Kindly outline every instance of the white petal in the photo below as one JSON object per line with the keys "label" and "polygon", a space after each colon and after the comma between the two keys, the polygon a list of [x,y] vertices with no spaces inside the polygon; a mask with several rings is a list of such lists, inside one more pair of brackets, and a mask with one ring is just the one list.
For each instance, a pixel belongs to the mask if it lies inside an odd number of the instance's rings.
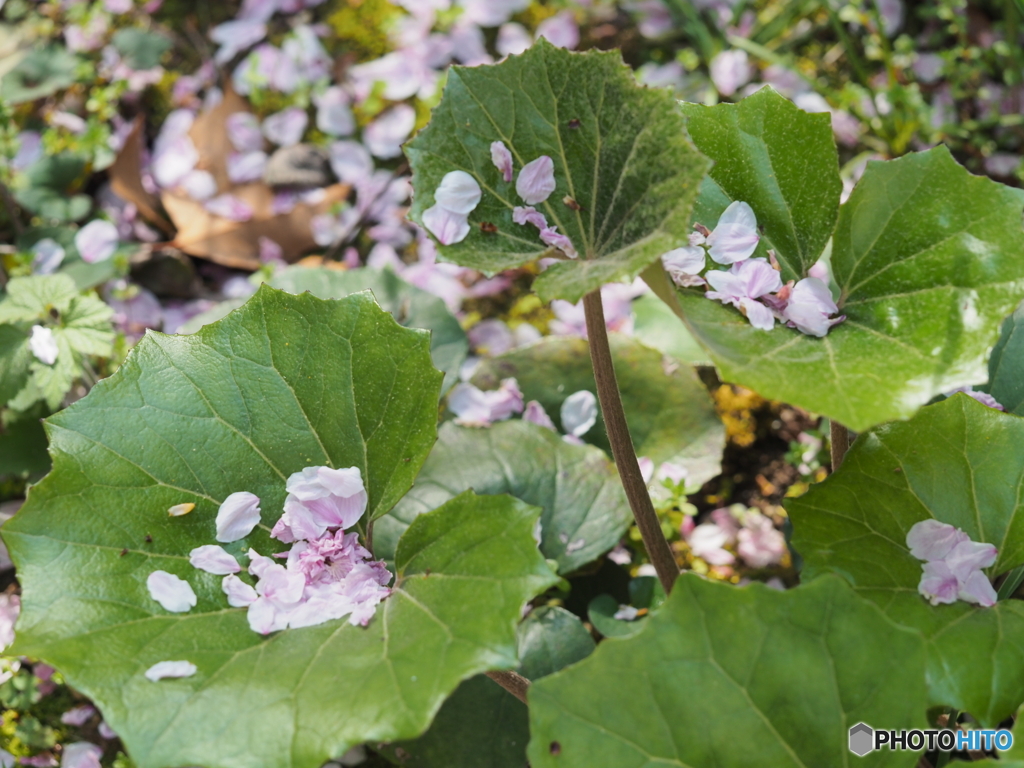
{"label": "white petal", "polygon": [[36,325],[32,327],[32,334],[28,344],[33,356],[45,365],[53,365],[57,358],[59,353],[59,349],[51,329],[40,325]]}
{"label": "white petal", "polygon": [[145,673],[145,677],[151,681],[155,682],[165,678],[179,678],[190,677],[196,673],[197,667],[189,661],[181,660],[176,661],[165,661],[159,662],[148,669]]}
{"label": "white petal", "polygon": [[147,578],[147,586],[150,596],[166,610],[175,613],[187,612],[197,604],[197,598],[192,588],[188,582],[174,575],[162,570],[158,570],[149,574]]}
{"label": "white petal", "polygon": [[435,192],[435,200],[438,205],[453,213],[467,215],[473,211],[480,201],[482,194],[479,184],[470,174],[463,171],[452,171],[445,175]]}
{"label": "white petal", "polygon": [[580,437],[590,430],[596,422],[597,414],[597,403],[595,395],[588,390],[581,390],[570,395],[562,404],[560,414],[563,429],[570,434]]}
{"label": "white petal", "polygon": [[233,574],[241,571],[241,567],[235,558],[218,545],[205,545],[194,549],[190,553],[190,564],[196,568],[215,575],[222,575]]}
{"label": "white petal", "polygon": [[228,496],[219,508],[216,520],[216,540],[225,543],[233,542],[248,536],[260,521],[260,499],[250,492],[236,492]]}

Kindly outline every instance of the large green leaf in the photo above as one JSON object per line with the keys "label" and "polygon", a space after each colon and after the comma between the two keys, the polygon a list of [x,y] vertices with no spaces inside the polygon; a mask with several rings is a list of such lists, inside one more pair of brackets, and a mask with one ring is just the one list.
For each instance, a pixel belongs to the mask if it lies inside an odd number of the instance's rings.
{"label": "large green leaf", "polygon": [[47,439],[39,419],[26,416],[8,425],[0,424],[0,476],[27,474],[34,478],[43,475],[50,467],[50,460],[47,450]]}
{"label": "large green leaf", "polygon": [[648,293],[632,302],[634,326],[632,335],[643,344],[689,364],[707,366],[713,365],[707,352],[693,336],[687,327],[665,302]]}
{"label": "large green leaf", "polygon": [[963,529],[973,540],[993,543],[999,550],[998,560],[988,572],[992,577],[1024,563],[1024,420],[992,410],[961,394],[921,410],[913,419],[880,426],[856,438],[839,471],[801,497],[786,502],[794,527],[793,546],[803,557],[805,579],[824,573],[840,573],[864,596],[879,604],[894,621],[921,631],[928,642],[930,702],[967,711],[987,726],[994,726],[1024,701],[1024,603],[1017,600],[1002,601],[990,609],[959,602],[932,607],[917,591],[923,564],[910,554],[905,535],[915,523],[932,517]]}
{"label": "large green leaf", "polygon": [[[693,369],[625,336],[610,334],[610,344],[626,417],[637,455],[651,458],[656,465],[668,461],[687,467],[690,480],[701,484],[718,474],[725,440],[724,429],[708,393]],[[494,389],[502,378],[515,376],[526,400],[537,400],[543,405],[554,422],[560,426],[560,404],[572,393],[585,389],[596,393],[587,340],[574,337],[547,337],[537,343],[511,351],[482,363],[473,381],[484,389]],[[582,439],[611,452],[601,414],[596,424]]]}
{"label": "large green leaf", "polygon": [[723,103],[712,107],[684,103],[690,137],[699,150],[715,163],[704,182],[693,213],[693,219],[713,230],[722,211],[734,200],[746,201],[754,209],[763,234],[757,255],[764,256],[768,248],[774,249],[783,268],[783,279],[800,279],[819,257],[835,227],[842,185],[829,114],[808,114],[767,86],[736,104]]}
{"label": "large green leaf", "polygon": [[859,431],[886,420],[908,417],[938,393],[986,380],[986,352],[995,341],[998,325],[1024,296],[1024,233],[1020,227],[1024,193],[972,175],[956,163],[944,147],[890,161],[871,163],[839,215],[830,263],[841,294],[840,310],[848,319],[820,340],[780,326],[769,332],[754,329],[736,310],[706,299],[698,290],[671,290],[662,270],[647,270],[653,288],[679,312],[710,353],[725,380],[748,386],[765,396],[789,402],[833,418]]}
{"label": "large green leaf", "polygon": [[[446,374],[442,392],[451,387],[457,379],[459,369],[468,352],[468,340],[458,321],[449,311],[441,299],[406,282],[389,269],[381,270],[362,268],[342,271],[333,269],[292,266],[276,272],[269,282],[271,286],[295,294],[307,291],[321,299],[338,299],[359,291],[370,290],[378,303],[405,327],[426,329],[431,332],[431,356],[435,366]],[[180,333],[190,333],[225,316],[241,304],[236,300],[228,300],[183,324]]]}
{"label": "large green leaf", "polygon": [[33,50],[12,69],[5,74],[0,82],[0,98],[12,104],[17,104],[42,98],[74,84],[76,69],[82,60],[61,44],[53,44]]}
{"label": "large green leaf", "polygon": [[[45,659],[98,704],[141,768],[187,765],[232,768],[251,766],[314,768],[357,742],[416,737],[460,680],[488,669],[516,667],[515,625],[523,603],[555,580],[531,536],[539,511],[508,497],[461,496],[415,521],[398,546],[396,590],[365,629],[339,621],[264,637],[249,630],[244,609],[228,609],[217,577],[195,570],[187,563],[190,549],[212,541],[216,509],[225,495],[245,488],[261,497],[265,524],[231,548],[273,552],[281,547],[266,534],[282,509],[287,475],[308,465],[359,466],[366,481],[371,515],[382,515],[408,489],[433,440],[440,375],[430,364],[426,332],[403,329],[365,293],[327,302],[263,287],[242,309],[193,336],[146,335],[115,375],[97,385],[88,397],[48,420],[55,470],[29,493],[27,503],[3,531],[24,590],[16,651]],[[158,567],[188,579],[199,599],[192,613],[167,615],[149,598],[144,580]],[[141,674],[156,661],[185,658],[200,668],[194,677],[150,683]],[[168,517],[167,507],[190,500],[198,506],[186,517]],[[475,602],[488,606],[486,611],[465,610]]]}
{"label": "large green leaf", "polygon": [[874,752],[861,760],[847,749],[848,728],[861,721],[887,728],[925,727],[925,654],[920,636],[895,626],[875,606],[857,597],[841,579],[827,578],[783,593],[758,584],[743,588],[706,581],[693,574],[681,575],[666,603],[630,638],[604,641],[585,661],[533,684],[529,692],[531,739],[528,753],[532,767],[639,768],[643,766],[734,766],[774,768],[817,766],[915,766],[918,756],[912,753]]}
{"label": "large green leaf", "polygon": [[313,269],[294,266],[277,272],[269,283],[273,286],[295,294],[307,291],[323,299],[336,299],[364,290],[372,291],[377,302],[404,327],[430,330],[431,354],[434,365],[445,373],[444,391],[457,382],[458,372],[468,352],[468,340],[461,326],[441,299],[404,281],[389,269],[381,270],[366,268],[341,271],[321,268]]}
{"label": "large green leaf", "polygon": [[[491,160],[490,145],[502,140],[514,156],[514,172],[543,154],[553,159],[557,189],[538,208],[560,232],[570,237],[581,259],[552,265],[533,285],[543,299],[558,298],[573,300],[607,282],[629,280],[665,252],[684,243],[689,231],[689,213],[708,163],[687,140],[682,110],[667,91],[640,87],[617,52],[571,53],[541,40],[529,50],[493,66],[452,67],[440,105],[434,110],[430,124],[405,148],[413,170],[414,198],[410,218],[422,224],[422,213],[434,203],[434,191],[447,173],[460,169],[474,176],[484,193],[481,202],[470,215],[471,232],[461,244],[439,247],[444,258],[488,273],[515,267],[538,258],[547,251],[533,226],[512,223],[512,207],[524,204],[515,191],[515,181],[506,183]],[[484,231],[480,223],[494,224],[496,231]],[[575,210],[562,201],[567,196],[576,202]]]}
{"label": "large green leaf", "polygon": [[1022,304],[1004,321],[999,339],[992,351],[989,361],[989,383],[983,389],[992,395],[1007,411],[1024,416],[1024,304]]}
{"label": "large green leaf", "polygon": [[542,553],[557,562],[560,573],[570,573],[612,549],[633,519],[616,469],[603,452],[593,447],[567,444],[555,432],[531,423],[518,420],[498,423],[486,429],[464,428],[449,422],[441,426],[437,442],[411,490],[388,515],[374,523],[375,552],[389,560],[403,531],[419,515],[436,507],[469,488],[481,494],[509,494],[543,510],[541,518]]}
{"label": "large green leaf", "polygon": [[[416,740],[384,745],[383,750],[396,764],[413,768],[520,768],[527,764],[526,754],[529,732],[527,708],[519,701],[485,676],[478,676],[463,683],[441,708],[427,732]],[[574,615],[559,607],[542,607],[532,612],[518,627],[518,652],[521,660],[520,671],[531,680],[537,680],[584,658],[594,651],[595,644],[584,626]]]}

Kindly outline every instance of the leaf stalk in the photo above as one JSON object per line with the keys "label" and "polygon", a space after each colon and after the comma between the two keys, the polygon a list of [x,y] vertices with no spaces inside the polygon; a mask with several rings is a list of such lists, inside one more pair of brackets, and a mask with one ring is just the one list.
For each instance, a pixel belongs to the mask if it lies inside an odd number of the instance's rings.
{"label": "leaf stalk", "polygon": [[665,592],[669,594],[679,574],[679,569],[662,529],[640,470],[635,451],[629,432],[618,387],[608,339],[601,294],[599,289],[585,295],[583,299],[591,358],[598,396],[614,460],[629,503],[645,546]]}
{"label": "leaf stalk", "polygon": [[832,468],[832,472],[838,471],[845,455],[849,448],[850,442],[849,430],[842,424],[834,420],[830,420],[830,441]]}
{"label": "leaf stalk", "polygon": [[511,671],[490,671],[485,674],[503,688],[525,704],[527,703],[526,697],[527,691],[530,685],[530,680],[515,672]]}

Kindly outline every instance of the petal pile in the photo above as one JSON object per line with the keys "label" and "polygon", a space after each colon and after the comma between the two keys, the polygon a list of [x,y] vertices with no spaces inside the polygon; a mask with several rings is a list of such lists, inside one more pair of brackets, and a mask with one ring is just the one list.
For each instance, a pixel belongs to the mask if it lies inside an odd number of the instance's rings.
{"label": "petal pile", "polygon": [[989,543],[972,541],[965,532],[951,525],[932,519],[917,522],[908,532],[906,540],[911,555],[924,562],[922,577],[917,591],[933,605],[953,603],[958,599],[986,607],[994,605],[997,600],[997,594],[982,569],[994,564],[998,555],[997,548]]}

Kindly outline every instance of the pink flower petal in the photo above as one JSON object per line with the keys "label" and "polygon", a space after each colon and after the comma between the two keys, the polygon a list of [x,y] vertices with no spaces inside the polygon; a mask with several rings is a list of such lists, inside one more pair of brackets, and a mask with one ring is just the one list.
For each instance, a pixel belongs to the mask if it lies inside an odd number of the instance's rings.
{"label": "pink flower petal", "polygon": [[235,558],[218,545],[204,545],[193,549],[190,553],[190,564],[197,569],[216,575],[224,575],[237,573],[241,571],[241,567]]}
{"label": "pink flower petal", "polygon": [[429,232],[435,236],[442,245],[451,245],[462,241],[468,236],[470,229],[466,215],[453,213],[439,205],[435,205],[423,212],[422,217],[423,224]]}
{"label": "pink flower petal", "polygon": [[261,151],[264,145],[264,140],[259,121],[255,115],[247,112],[236,112],[228,116],[225,121],[228,138],[238,152],[245,153]]}
{"label": "pink flower petal", "polygon": [[523,413],[522,420],[533,423],[553,431],[557,431],[556,427],[541,404],[537,401],[531,399],[526,405]]}
{"label": "pink flower petal", "polygon": [[456,170],[446,174],[437,188],[434,195],[436,204],[453,213],[466,216],[473,211],[480,202],[482,194],[479,184],[468,172]]}
{"label": "pink flower petal", "polygon": [[197,596],[188,582],[174,575],[162,570],[158,570],[149,574],[147,578],[147,587],[151,598],[160,604],[165,610],[175,613],[187,612],[197,605]]}
{"label": "pink flower petal", "polygon": [[116,251],[119,241],[119,234],[116,226],[108,221],[101,219],[94,219],[78,231],[75,236],[75,245],[82,259],[88,263],[96,263],[108,260]]}
{"label": "pink flower petal", "polygon": [[291,146],[300,142],[308,124],[308,116],[305,110],[293,106],[269,116],[263,122],[262,131],[267,140],[274,144],[281,146]]}
{"label": "pink flower petal", "polygon": [[555,190],[556,186],[553,162],[549,156],[543,155],[527,164],[522,168],[516,181],[516,190],[519,196],[530,206],[544,202]]}
{"label": "pink flower petal", "polygon": [[252,493],[246,492],[236,492],[229,495],[220,506],[216,519],[216,541],[224,543],[234,542],[248,536],[260,522],[260,499]]}
{"label": "pink flower petal", "polygon": [[494,141],[490,146],[491,158],[492,162],[502,175],[503,180],[507,183],[512,181],[513,177],[513,158],[510,151],[502,141]]}
{"label": "pink flower petal", "polygon": [[931,561],[944,559],[956,545],[964,541],[969,541],[967,534],[948,524],[930,518],[914,524],[908,532],[906,538],[906,542],[911,554],[917,559]]}
{"label": "pink flower petal", "polygon": [[225,575],[222,581],[222,590],[227,597],[229,605],[233,607],[245,607],[249,605],[257,599],[258,595],[255,589],[251,586],[243,581],[237,576],[233,574]]}

